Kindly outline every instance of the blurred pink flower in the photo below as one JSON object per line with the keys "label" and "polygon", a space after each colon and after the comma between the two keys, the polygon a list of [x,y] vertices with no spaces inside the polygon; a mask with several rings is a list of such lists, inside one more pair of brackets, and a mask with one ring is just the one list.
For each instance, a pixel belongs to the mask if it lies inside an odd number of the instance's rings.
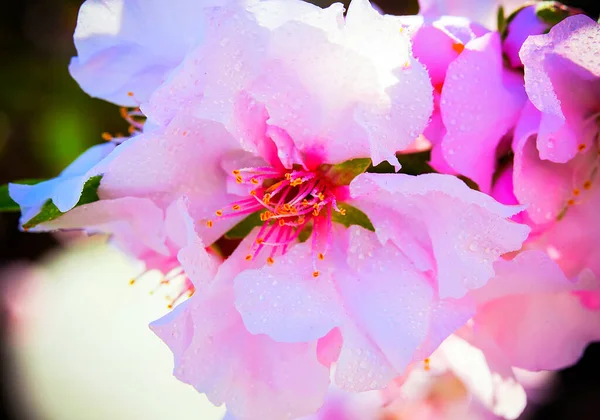
{"label": "blurred pink flower", "polygon": [[581,356],[585,348],[590,342],[600,340],[600,282],[590,271],[585,272],[575,281],[569,281],[556,263],[540,250],[524,251],[510,261],[499,261],[495,264],[496,276],[483,287],[469,293],[477,302],[476,314],[472,321],[472,328],[478,338],[487,340],[508,365],[534,371],[560,369],[575,363]]}

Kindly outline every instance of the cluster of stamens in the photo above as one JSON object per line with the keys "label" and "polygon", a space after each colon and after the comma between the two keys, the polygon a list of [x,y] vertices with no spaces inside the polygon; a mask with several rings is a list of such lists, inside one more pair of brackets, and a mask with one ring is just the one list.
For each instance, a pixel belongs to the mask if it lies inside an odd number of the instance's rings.
{"label": "cluster of stamens", "polygon": [[[160,290],[166,290],[168,291],[164,298],[167,300],[167,308],[171,309],[179,302],[192,296],[195,291],[195,287],[189,278],[185,274],[184,270],[180,267],[176,267],[161,278],[159,282],[149,293],[153,295]],[[131,279],[128,283],[132,286],[142,279],[149,271],[145,270],[139,275]]]}
{"label": "cluster of stamens", "polygon": [[[247,262],[254,259],[266,248],[270,249],[266,260],[269,265],[273,264],[276,256],[285,254],[291,244],[310,235],[312,239],[312,247],[313,277],[318,277],[320,273],[317,269],[317,263],[324,259],[331,242],[332,226],[332,211],[345,215],[345,210],[338,207],[335,194],[327,179],[317,172],[304,169],[280,170],[270,167],[257,167],[234,170],[232,174],[238,184],[247,184],[250,188],[248,197],[233,203],[227,208],[216,210],[215,215],[220,219],[235,217],[246,214],[258,213],[262,225],[246,257]],[[213,220],[208,220],[205,225],[213,227]]]}
{"label": "cluster of stamens", "polygon": [[[146,119],[145,115],[141,111],[139,107],[121,107],[120,110],[121,117],[129,124],[128,130],[128,136],[121,133],[116,133],[115,135],[105,132],[101,135],[104,140],[119,144],[133,136],[141,133]],[[128,92],[128,96],[133,97],[135,93],[131,92]]]}

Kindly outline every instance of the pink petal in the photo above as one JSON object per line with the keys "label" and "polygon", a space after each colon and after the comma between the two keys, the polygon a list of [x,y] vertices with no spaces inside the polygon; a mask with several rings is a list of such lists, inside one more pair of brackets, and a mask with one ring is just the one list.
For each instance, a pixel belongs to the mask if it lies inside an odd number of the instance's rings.
{"label": "pink petal", "polygon": [[[128,196],[151,197],[164,208],[183,195],[188,198],[190,215],[197,221],[214,218],[214,213],[219,207],[235,201],[235,197],[227,194],[226,179],[229,175],[221,167],[220,161],[227,158],[227,154],[240,149],[229,133],[219,123],[178,115],[165,130],[157,130],[140,135],[126,144],[126,148],[109,165],[104,175],[98,194],[103,198],[108,198]],[[210,230],[201,222],[197,232],[206,244],[210,244],[230,228],[238,220],[231,219],[214,224]]]}
{"label": "pink petal", "polygon": [[38,226],[32,230],[84,229],[88,232],[116,233],[114,238],[124,249],[131,250],[136,255],[140,247],[149,248],[159,253],[167,255],[168,251],[164,243],[165,237],[163,211],[156,206],[153,201],[146,198],[125,197],[111,200],[102,200],[81,206],[75,208],[57,219]]}
{"label": "pink petal", "polygon": [[576,296],[568,293],[558,293],[528,296],[524,295],[513,296],[491,302],[483,307],[475,317],[475,322],[487,331],[497,341],[509,358],[512,365],[534,371],[563,368],[576,362],[589,342],[600,340],[600,314],[584,307]]}
{"label": "pink petal", "polygon": [[572,180],[572,165],[560,164],[540,159],[539,153],[535,146],[534,138],[524,138],[515,149],[513,182],[515,195],[520,203],[527,205],[527,214],[536,223],[542,224],[555,221],[563,209],[574,188]]}
{"label": "pink petal", "polygon": [[[281,257],[277,258],[273,266],[243,271],[235,280],[236,304],[250,332],[254,334],[266,334],[280,342],[306,342],[331,335],[330,331],[339,328],[342,340],[340,352],[339,341],[321,343],[321,353],[339,352],[336,369],[336,384],[345,389],[357,391],[382,388],[403,371],[413,358],[416,350],[430,332],[434,335],[439,333],[430,325],[433,290],[428,279],[413,266],[392,243],[383,248],[375,235],[353,225],[347,232],[338,231],[333,240],[335,247],[328,252],[326,258],[319,267],[321,274],[316,279],[312,277],[312,263],[307,244],[300,244]],[[455,325],[440,333],[448,334],[465,321],[461,316]],[[444,320],[448,326],[453,321]]]}
{"label": "pink petal", "polygon": [[496,162],[496,149],[501,139],[516,123],[525,100],[525,94],[522,87],[522,79],[517,74],[505,69],[503,65],[501,43],[499,33],[490,33],[469,42],[463,52],[449,65],[441,97],[441,113],[447,132],[442,142],[444,158],[455,170],[475,181],[483,192],[489,192]]}
{"label": "pink petal", "polygon": [[496,276],[489,281],[485,286],[469,293],[480,305],[490,301],[512,295],[522,295],[561,292],[573,290],[574,284],[567,279],[559,267],[545,252],[538,250],[528,250],[519,254],[512,260],[499,260],[494,265]]}
{"label": "pink petal", "polygon": [[497,276],[481,289],[473,292],[474,297],[480,302],[474,320],[475,329],[491,337],[509,360],[511,365],[531,370],[559,369],[575,362],[580,356],[588,342],[600,339],[600,312],[586,308],[574,292],[576,286],[566,278],[556,263],[552,262],[546,254],[539,251],[529,251],[517,256],[513,261],[500,261],[495,265]]}
{"label": "pink petal", "polygon": [[264,335],[252,335],[245,329],[241,319],[233,305],[233,290],[222,282],[220,284],[196,294],[170,314],[152,324],[152,330],[168,344],[175,356],[175,376],[182,381],[192,385],[200,392],[204,393],[215,406],[225,403],[232,414],[244,418],[267,418],[292,419],[315,412],[322,403],[328,388],[328,370],[316,360],[315,343],[285,344],[276,342]]}
{"label": "pink petal", "polygon": [[485,25],[490,29],[496,29],[497,15],[497,10],[500,5],[504,4],[506,12],[514,9],[514,3],[522,4],[522,0],[419,0],[419,14],[426,16],[438,16],[447,15],[462,16]]}
{"label": "pink petal", "polygon": [[245,270],[235,278],[236,307],[243,317],[247,330],[253,334],[267,334],[279,342],[307,342],[323,337],[333,328],[339,325],[343,314],[340,301],[329,273],[324,271],[317,279],[312,277],[313,270],[310,247],[310,240],[294,247],[282,257],[276,258],[273,266],[264,266],[255,270]]}
{"label": "pink petal", "polygon": [[354,206],[366,211],[381,238],[389,237],[407,255],[414,255],[414,241],[406,242],[392,232],[386,231],[385,220],[400,214],[399,220],[410,221],[416,220],[420,223],[408,223],[397,227],[415,238],[425,238],[418,241],[434,260],[440,298],[460,298],[470,289],[481,287],[494,275],[493,263],[502,254],[519,249],[529,232],[529,227],[506,220],[522,209],[515,206],[504,206],[486,195],[470,189],[463,182],[452,176],[435,174],[424,174],[416,177],[398,174],[385,175],[375,174],[363,174],[356,178],[350,186]]}
{"label": "pink petal", "polygon": [[[202,38],[206,15],[206,5],[199,6],[197,2],[186,0],[175,0],[166,11],[160,2],[150,1],[139,5],[135,2],[124,0],[87,0],[81,7],[74,36],[78,56],[73,58],[69,68],[72,75],[88,94],[126,106],[136,106],[147,100],[152,92],[165,78],[169,71],[176,67],[182,60],[189,48]],[[127,92],[133,92],[134,96],[130,97]]]}
{"label": "pink petal", "polygon": [[592,271],[594,275],[600,278],[600,239],[600,223],[598,223],[598,209],[600,205],[600,190],[596,185],[581,202],[569,207],[563,218],[555,223],[542,234],[537,242],[537,246],[544,247],[553,253],[555,259],[570,279],[578,276],[583,270],[588,269]]}
{"label": "pink petal", "polygon": [[552,28],[548,34],[529,37],[521,49],[520,56],[525,68],[525,87],[530,100],[542,113],[538,136],[538,146],[541,158],[563,163],[575,156],[581,143],[588,145],[590,139],[582,138],[582,134],[585,130],[586,119],[597,105],[597,99],[600,94],[600,59],[594,55],[596,45],[600,39],[600,30],[597,23],[585,15],[575,15],[567,18]]}
{"label": "pink petal", "polygon": [[198,47],[188,53],[184,61],[153,94],[149,103],[142,108],[150,120],[160,125],[167,125],[181,109],[193,109],[197,117],[210,119],[227,124],[232,118],[234,99],[250,82],[260,70],[264,57],[269,31],[259,26],[253,16],[246,11],[233,8],[221,8],[213,13],[206,26],[206,36]]}

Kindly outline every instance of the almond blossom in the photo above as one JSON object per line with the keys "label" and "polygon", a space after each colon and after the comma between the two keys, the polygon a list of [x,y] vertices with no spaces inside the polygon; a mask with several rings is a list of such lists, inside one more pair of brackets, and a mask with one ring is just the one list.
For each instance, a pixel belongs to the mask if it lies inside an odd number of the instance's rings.
{"label": "almond blossom", "polygon": [[600,63],[594,49],[600,38],[600,25],[584,15],[576,15],[565,19],[544,35],[530,36],[523,46],[520,56],[525,66],[525,81],[530,103],[526,106],[516,131],[513,148],[515,152],[513,183],[517,201],[528,205],[527,215],[537,235],[531,245],[546,250],[561,266],[569,278],[577,278],[584,269],[590,269],[596,276],[600,276],[600,270],[597,244],[600,234],[596,210],[600,192],[596,181],[599,165],[600,102],[598,94],[600,87]]}
{"label": "almond blossom", "polygon": [[[483,192],[489,192],[492,185],[492,178],[496,168],[497,155],[502,152],[501,139],[511,131],[517,121],[526,99],[522,76],[504,65],[501,33],[489,31],[477,21],[473,21],[461,16],[442,16],[446,11],[443,7],[464,6],[472,9],[473,2],[421,2],[423,16],[402,17],[404,30],[412,37],[414,55],[426,66],[434,87],[435,109],[430,123],[423,134],[432,144],[432,166],[440,172],[467,176],[475,182]],[[477,6],[494,13],[498,2],[478,2]]]}

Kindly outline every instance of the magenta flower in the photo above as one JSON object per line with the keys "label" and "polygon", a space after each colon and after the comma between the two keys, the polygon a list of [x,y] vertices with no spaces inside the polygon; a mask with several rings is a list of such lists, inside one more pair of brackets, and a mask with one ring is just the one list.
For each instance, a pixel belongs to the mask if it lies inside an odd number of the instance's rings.
{"label": "magenta flower", "polygon": [[489,192],[496,167],[497,155],[501,139],[515,126],[526,97],[523,88],[522,76],[504,66],[502,46],[499,32],[490,32],[477,23],[458,17],[437,17],[428,7],[425,17],[402,17],[406,30],[411,34],[414,54],[426,67],[432,80],[436,106],[430,123],[423,135],[433,143],[432,164],[439,172],[464,175],[474,180],[482,191]]}
{"label": "magenta flower", "polygon": [[600,103],[598,96],[600,69],[600,59],[594,55],[600,34],[599,24],[585,15],[576,15],[566,19],[552,28],[548,34],[532,36],[524,43],[520,53],[525,69],[525,86],[529,99],[541,113],[541,119],[537,133],[537,147],[542,159],[564,164],[579,153],[597,146],[598,118],[600,111]]}
{"label": "magenta flower", "polygon": [[600,29],[598,24],[583,14],[567,18],[552,28],[548,34],[529,37],[521,51],[521,57],[525,65],[526,86],[531,102],[526,106],[516,131],[513,147],[515,151],[514,172],[514,193],[519,202],[528,205],[527,214],[537,235],[532,245],[546,250],[561,266],[569,278],[576,278],[584,269],[591,269],[596,276],[600,276],[599,253],[597,245],[600,235],[600,227],[597,222],[597,208],[600,198],[600,190],[597,185],[597,175],[600,164],[599,124],[600,104],[598,93],[600,88],[600,63],[589,45],[600,38]]}

